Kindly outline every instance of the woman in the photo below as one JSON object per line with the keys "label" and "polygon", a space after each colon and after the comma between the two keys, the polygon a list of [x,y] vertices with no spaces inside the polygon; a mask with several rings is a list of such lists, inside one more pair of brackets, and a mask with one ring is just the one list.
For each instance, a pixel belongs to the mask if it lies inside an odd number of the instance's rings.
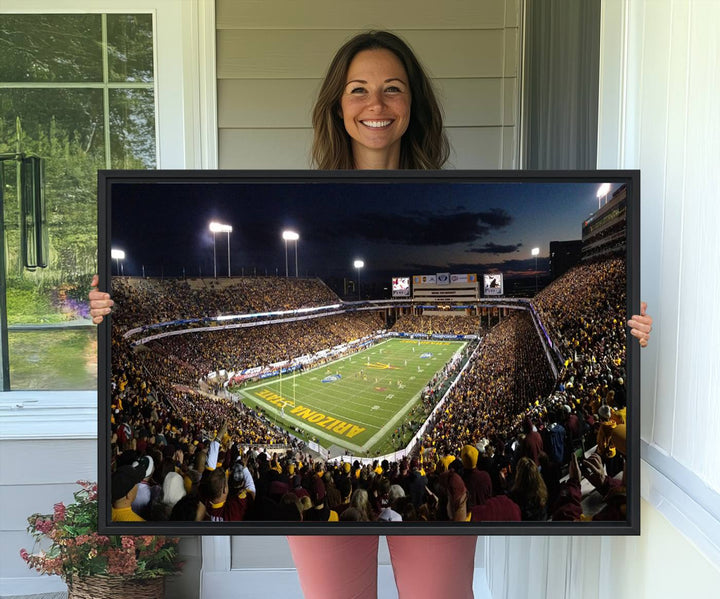
{"label": "woman", "polygon": [[[358,34],[340,48],[331,63],[322,85],[312,117],[314,132],[312,155],[314,165],[321,169],[440,169],[449,157],[449,146],[442,128],[442,115],[429,79],[410,48],[397,36],[383,31]],[[348,597],[362,599],[376,597],[378,536],[326,537],[297,536],[288,538],[305,596],[310,599]],[[387,537],[400,598],[433,599],[438,597],[471,598],[476,536],[409,537]],[[90,294],[92,320],[98,324],[111,309],[112,301],[108,294],[93,290]],[[646,345],[652,320],[645,312],[644,303],[640,314],[628,323],[641,345]],[[333,563],[352,564],[346,568],[327,567]]]}
{"label": "woman", "polygon": [[509,495],[510,499],[520,506],[522,521],[540,521],[547,520],[548,491],[545,483],[534,461],[524,456],[517,462],[515,481]]}
{"label": "woman", "polygon": [[358,34],[338,50],[324,79],[312,116],[314,135],[312,154],[314,164],[321,169],[440,169],[449,157],[449,144],[442,128],[442,115],[429,79],[407,44],[393,34],[381,31]]}
{"label": "woman", "polygon": [[[315,135],[312,150],[313,164],[322,169],[440,169],[449,157],[449,146],[442,127],[442,115],[429,79],[409,47],[399,37],[387,32],[368,32],[354,37],[339,49],[331,63],[322,85],[312,118]],[[460,599],[471,596],[476,536],[454,536],[450,537],[387,537],[400,597],[452,597]],[[289,542],[306,597],[376,597],[378,536],[334,537],[290,537]],[[353,568],[329,572],[325,565],[343,555],[353,562]]]}

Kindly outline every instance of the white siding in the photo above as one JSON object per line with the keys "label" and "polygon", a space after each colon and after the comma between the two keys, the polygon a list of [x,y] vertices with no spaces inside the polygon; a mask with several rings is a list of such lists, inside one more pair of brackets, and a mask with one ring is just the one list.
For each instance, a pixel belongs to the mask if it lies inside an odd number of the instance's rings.
{"label": "white siding", "polygon": [[[376,0],[365,2],[340,1],[300,2],[289,0],[271,3],[217,0],[217,71],[219,168],[308,168],[311,137],[310,115],[319,86],[335,50],[355,33],[372,28],[394,30],[410,43],[436,83],[445,114],[445,122],[452,147],[450,168],[517,168],[518,136],[515,130],[519,119],[520,34],[519,0],[494,0],[480,3],[457,1],[441,3],[424,0],[386,3]],[[368,20],[368,15],[382,14],[382,22]]]}
{"label": "white siding", "polygon": [[[720,35],[716,26],[720,19],[720,3],[706,0],[660,0],[632,3],[625,14],[629,34],[624,79],[618,70],[606,69],[601,97],[604,119],[600,122],[599,167],[641,168],[642,177],[642,292],[657,323],[648,352],[643,352],[642,387],[642,439],[697,476],[716,493],[720,493],[720,454],[715,440],[720,426],[720,405],[717,400],[717,390],[720,385],[720,320],[711,302],[720,294],[720,248],[715,237],[720,215],[720,205],[717,200],[720,177],[717,164],[720,153],[720,114],[716,100],[720,95]],[[616,52],[611,52],[605,65],[622,64]],[[614,93],[619,92],[621,103],[606,95],[605,86]],[[623,3],[612,2],[609,9]]]}

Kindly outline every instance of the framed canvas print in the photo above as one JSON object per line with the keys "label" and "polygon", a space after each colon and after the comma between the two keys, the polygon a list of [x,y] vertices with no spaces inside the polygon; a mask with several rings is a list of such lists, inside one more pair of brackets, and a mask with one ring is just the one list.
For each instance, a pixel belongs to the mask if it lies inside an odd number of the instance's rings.
{"label": "framed canvas print", "polygon": [[639,534],[639,350],[625,323],[639,308],[639,171],[346,171],[101,171],[99,175],[100,288],[111,293],[116,306],[100,327],[99,452],[100,531],[121,534]]}

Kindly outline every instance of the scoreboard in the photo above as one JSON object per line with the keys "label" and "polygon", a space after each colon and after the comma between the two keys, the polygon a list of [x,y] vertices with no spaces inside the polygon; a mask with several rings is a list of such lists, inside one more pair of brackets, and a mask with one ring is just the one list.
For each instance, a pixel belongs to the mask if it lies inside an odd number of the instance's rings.
{"label": "scoreboard", "polygon": [[476,274],[472,273],[468,274],[437,273],[430,275],[413,275],[412,298],[417,301],[456,303],[472,302],[480,299],[478,279]]}

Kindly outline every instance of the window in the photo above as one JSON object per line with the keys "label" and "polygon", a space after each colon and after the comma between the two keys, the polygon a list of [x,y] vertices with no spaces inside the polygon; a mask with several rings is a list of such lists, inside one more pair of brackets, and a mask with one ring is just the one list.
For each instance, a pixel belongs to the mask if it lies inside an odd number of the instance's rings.
{"label": "window", "polygon": [[[0,273],[6,283],[6,319],[2,318],[0,354],[5,371],[3,389],[95,389],[97,382],[96,331],[88,317],[86,300],[92,275],[96,270],[97,243],[96,172],[102,168],[155,168],[157,151],[155,117],[154,35],[152,14],[13,14],[0,18],[0,162],[2,189],[2,240],[5,260]],[[18,189],[18,157],[35,155],[43,159],[45,212],[48,248],[46,268],[26,268],[21,251],[21,216]]]}

